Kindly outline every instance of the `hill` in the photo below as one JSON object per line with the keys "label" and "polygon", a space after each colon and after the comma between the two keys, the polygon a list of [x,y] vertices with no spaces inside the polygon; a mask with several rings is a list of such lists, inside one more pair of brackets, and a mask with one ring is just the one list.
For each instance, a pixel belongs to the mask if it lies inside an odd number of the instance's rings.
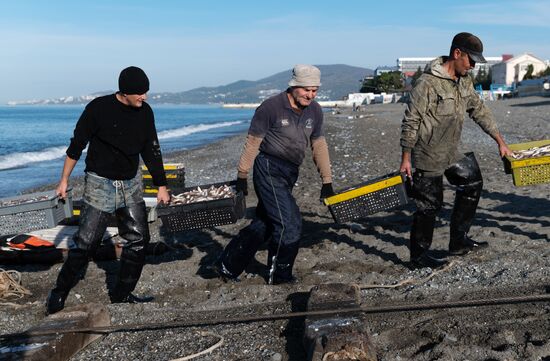
{"label": "hill", "polygon": [[[196,104],[219,103],[256,103],[287,88],[287,84],[291,76],[291,69],[289,69],[256,81],[241,80],[225,85],[214,87],[202,87],[180,92],[149,93],[149,103],[163,103],[178,104],[189,103]],[[362,78],[373,73],[371,69],[339,64],[334,65],[318,65],[322,75],[321,81],[322,85],[317,97],[318,100],[337,100],[350,93],[359,92]],[[9,102],[10,105],[28,104],[85,104],[97,96],[105,94],[110,92],[99,92],[90,95],[82,96],[74,96],[52,99]]]}

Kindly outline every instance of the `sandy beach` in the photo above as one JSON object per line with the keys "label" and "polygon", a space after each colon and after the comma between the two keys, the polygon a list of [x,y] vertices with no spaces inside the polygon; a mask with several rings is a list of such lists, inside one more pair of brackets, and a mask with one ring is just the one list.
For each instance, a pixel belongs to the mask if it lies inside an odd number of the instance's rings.
{"label": "sandy beach", "polygon": [[[408,236],[414,207],[410,204],[392,211],[379,213],[351,224],[335,224],[327,208],[319,203],[320,179],[308,153],[294,192],[303,215],[303,233],[294,271],[300,282],[293,285],[270,286],[265,283],[267,250],[263,246],[238,283],[225,283],[214,277],[207,269],[234,235],[251,220],[256,203],[254,191],[247,198],[247,217],[236,224],[209,229],[171,234],[162,229],[160,220],[150,224],[152,242],[165,242],[171,249],[161,255],[149,257],[135,293],[155,296],[155,302],[141,305],[109,304],[106,285],[116,274],[117,266],[114,261],[90,263],[86,276],[70,293],[66,306],[98,301],[107,305],[113,325],[168,322],[218,316],[230,317],[305,310],[308,290],[319,283],[345,283],[361,285],[361,306],[371,306],[442,302],[550,293],[550,184],[514,187],[511,175],[505,174],[496,143],[471,120],[466,120],[462,136],[462,151],[474,151],[484,176],[484,189],[470,236],[490,243],[488,248],[460,257],[449,257],[454,265],[426,281],[388,289],[369,287],[373,285],[391,285],[410,279],[421,281],[430,275],[431,269],[409,270]],[[550,360],[550,305],[541,303],[374,314],[367,316],[367,325],[380,360]],[[216,337],[199,335],[199,331],[209,331],[224,338],[224,343],[211,353],[194,360],[304,360],[306,356],[302,343],[303,319],[108,334],[74,356],[71,360],[171,360],[201,351],[218,341]],[[397,170],[400,160],[399,134],[404,104],[376,104],[357,112],[346,111],[325,116],[325,129],[331,157],[335,190],[342,189]],[[197,149],[166,154],[164,162],[183,162],[186,168],[186,186],[198,185],[235,179],[237,164],[245,138],[243,134]],[[510,144],[550,138],[550,98],[530,97],[489,102],[504,139]],[[3,267],[22,271],[23,285],[33,293],[14,302],[22,307],[0,306],[1,334],[23,331],[44,319],[44,302],[62,264]],[[453,188],[446,183],[444,208],[439,216],[432,246],[442,256],[448,256],[449,219],[454,195]],[[73,184],[77,195],[80,191],[77,179]]]}

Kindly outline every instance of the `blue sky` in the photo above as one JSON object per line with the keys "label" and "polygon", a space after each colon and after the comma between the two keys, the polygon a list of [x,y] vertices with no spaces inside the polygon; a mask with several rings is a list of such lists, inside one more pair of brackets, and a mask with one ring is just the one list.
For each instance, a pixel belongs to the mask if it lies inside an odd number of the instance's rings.
{"label": "blue sky", "polygon": [[220,0],[198,1],[103,1],[63,1],[20,0],[2,2],[0,6],[0,64],[0,101],[37,99],[88,94],[97,91],[116,89],[120,69],[130,65],[141,66],[151,79],[151,92],[186,90],[201,86],[216,86],[243,79],[256,80],[290,68],[296,63],[343,64],[372,68],[381,65],[394,65],[398,57],[435,56],[447,53],[453,34],[469,30],[484,41],[485,56],[498,56],[505,53],[518,54],[529,52],[545,60],[550,58],[550,2],[545,0],[501,1],[355,1],[224,1]]}

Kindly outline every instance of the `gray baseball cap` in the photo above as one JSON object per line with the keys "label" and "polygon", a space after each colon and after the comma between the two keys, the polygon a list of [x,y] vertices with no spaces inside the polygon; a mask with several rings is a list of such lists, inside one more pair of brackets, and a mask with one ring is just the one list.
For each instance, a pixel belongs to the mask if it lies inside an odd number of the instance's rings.
{"label": "gray baseball cap", "polygon": [[291,87],[306,87],[313,86],[317,87],[321,86],[320,80],[321,74],[320,70],[316,67],[312,65],[296,64],[293,69],[292,78],[288,84]]}

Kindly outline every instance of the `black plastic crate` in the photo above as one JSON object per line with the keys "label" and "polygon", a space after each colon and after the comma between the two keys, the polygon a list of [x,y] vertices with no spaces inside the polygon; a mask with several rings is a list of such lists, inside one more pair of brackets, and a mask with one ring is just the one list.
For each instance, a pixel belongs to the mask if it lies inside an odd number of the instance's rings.
{"label": "black plastic crate", "polygon": [[[157,206],[157,215],[162,221],[163,226],[170,232],[175,232],[187,230],[206,228],[235,223],[239,219],[243,218],[246,208],[244,193],[240,192],[230,198],[199,202],[189,204],[177,205],[170,205],[166,206],[162,205]],[[198,186],[204,189],[213,186],[218,187],[224,185],[234,186],[236,181],[202,185]],[[184,192],[198,188],[196,187],[184,188]]]}
{"label": "black plastic crate", "polygon": [[328,207],[334,219],[337,223],[344,223],[365,217],[381,211],[386,211],[405,204],[409,202],[407,195],[403,176],[399,173],[392,173],[346,189],[331,197],[326,198],[324,202]]}
{"label": "black plastic crate", "polygon": [[73,209],[71,192],[67,191],[67,198],[63,200],[57,196],[55,190],[40,192],[5,198],[0,199],[0,235],[5,235],[14,234],[55,227],[59,222],[68,217],[72,216]]}

